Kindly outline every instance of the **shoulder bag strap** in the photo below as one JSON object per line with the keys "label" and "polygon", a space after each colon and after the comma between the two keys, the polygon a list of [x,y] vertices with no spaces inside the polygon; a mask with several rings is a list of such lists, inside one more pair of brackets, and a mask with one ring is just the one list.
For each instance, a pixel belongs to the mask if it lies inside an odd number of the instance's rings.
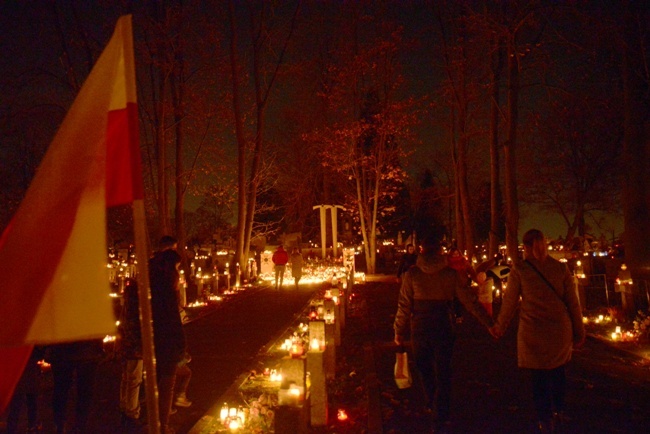
{"label": "shoulder bag strap", "polygon": [[560,297],[555,288],[548,280],[531,262],[527,260],[523,261],[526,262],[539,276],[548,286],[557,297],[564,303],[564,302]]}

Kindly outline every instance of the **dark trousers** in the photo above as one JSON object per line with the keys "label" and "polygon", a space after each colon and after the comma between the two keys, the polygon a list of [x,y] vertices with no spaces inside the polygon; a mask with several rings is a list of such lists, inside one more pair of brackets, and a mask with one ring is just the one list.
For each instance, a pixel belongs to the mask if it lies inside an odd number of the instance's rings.
{"label": "dark trousers", "polygon": [[413,352],[415,363],[420,375],[427,398],[429,408],[437,410],[437,418],[439,422],[445,422],[449,420],[450,415],[451,395],[452,361],[454,338],[450,332],[449,334],[435,336],[434,334],[422,335],[414,335],[412,339],[413,343]]}
{"label": "dark trousers", "polygon": [[437,410],[437,421],[443,423],[449,420],[450,414],[452,367],[451,365],[455,335],[451,300],[414,300],[411,322],[411,334],[413,345],[414,359],[422,381],[424,390],[427,396],[429,408]]}
{"label": "dark trousers", "polygon": [[21,412],[24,404],[26,403],[27,411],[28,428],[33,428],[37,426],[38,422],[38,400],[39,388],[40,368],[35,360],[30,359],[15,390],[9,405],[9,412],[7,418],[7,434],[17,434]]}
{"label": "dark trousers", "polygon": [[563,412],[565,407],[566,383],[566,372],[565,365],[556,368],[547,370],[539,369],[530,369],[534,404],[538,417],[539,421],[547,421],[551,420],[554,412]]}
{"label": "dark trousers", "polygon": [[66,361],[60,362],[52,363],[52,371],[54,383],[52,406],[54,415],[54,421],[58,431],[62,431],[65,424],[68,398],[71,387],[76,375],[76,389],[77,395],[75,411],[75,427],[80,432],[85,432],[85,428],[89,417],[94,387],[94,381],[98,363],[95,361]]}

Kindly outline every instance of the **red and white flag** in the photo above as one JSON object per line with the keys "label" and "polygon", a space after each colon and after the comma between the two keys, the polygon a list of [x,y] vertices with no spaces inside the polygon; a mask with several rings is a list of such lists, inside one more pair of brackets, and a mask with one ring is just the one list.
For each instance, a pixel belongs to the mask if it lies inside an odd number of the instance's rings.
{"label": "red and white flag", "polygon": [[119,18],[112,37],[85,82],[54,138],[18,210],[0,239],[0,413],[6,408],[34,345],[98,338],[116,332],[108,279],[106,233],[106,208],[143,198],[131,15]]}

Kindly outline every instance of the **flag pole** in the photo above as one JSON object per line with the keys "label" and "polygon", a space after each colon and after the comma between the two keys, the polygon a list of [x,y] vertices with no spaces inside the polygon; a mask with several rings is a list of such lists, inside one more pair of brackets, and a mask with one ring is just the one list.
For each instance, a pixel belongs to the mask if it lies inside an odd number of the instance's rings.
{"label": "flag pole", "polygon": [[143,199],[135,199],[133,203],[133,214],[136,258],[138,263],[138,274],[137,274],[141,329],[145,388],[148,424],[150,434],[160,434],[160,423],[156,374],[156,364],[154,348],[151,305],[151,297],[148,264],[149,258],[146,225],[146,218]]}

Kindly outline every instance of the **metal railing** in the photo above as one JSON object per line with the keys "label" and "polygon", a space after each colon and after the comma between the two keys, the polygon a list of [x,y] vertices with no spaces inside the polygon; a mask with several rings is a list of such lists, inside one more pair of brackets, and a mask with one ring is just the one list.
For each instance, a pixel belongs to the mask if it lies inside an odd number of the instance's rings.
{"label": "metal railing", "polygon": [[584,295],[585,310],[594,310],[599,308],[620,307],[622,304],[622,297],[627,296],[626,302],[634,304],[635,310],[647,310],[650,305],[650,281],[641,279],[634,280],[631,285],[618,285],[613,278],[609,278],[604,274],[592,274],[579,279],[580,290]]}

